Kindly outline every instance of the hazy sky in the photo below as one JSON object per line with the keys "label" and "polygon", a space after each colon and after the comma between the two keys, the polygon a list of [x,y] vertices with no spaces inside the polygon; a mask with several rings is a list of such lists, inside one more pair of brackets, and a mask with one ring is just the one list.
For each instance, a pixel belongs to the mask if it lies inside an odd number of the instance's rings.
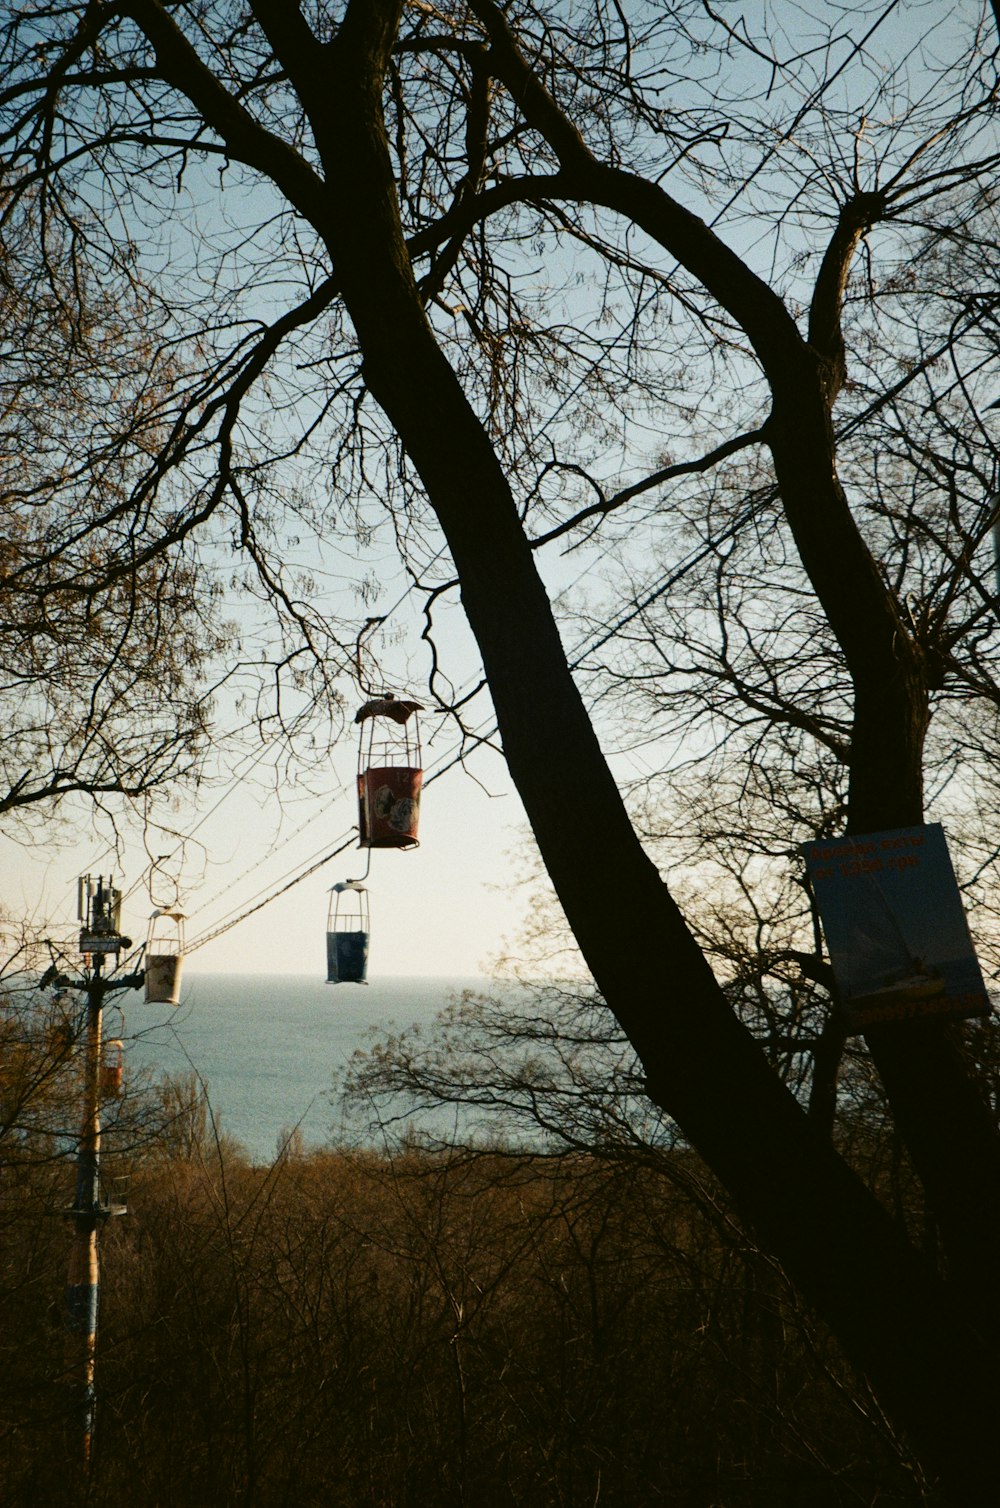
{"label": "hazy sky", "polygon": [[[362,875],[367,856],[350,836],[358,818],[352,792],[355,755],[352,731],[331,758],[328,796],[286,795],[283,811],[274,792],[250,782],[232,781],[214,813],[184,846],[160,832],[156,850],[173,854],[162,870],[179,880],[180,901],[189,914],[188,935],[192,942],[303,871],[317,857],[350,840],[342,854],[212,942],[196,947],[188,960],[190,969],[217,972],[322,973],[325,969],[325,935],[329,888],[337,881]],[[409,851],[374,850],[368,883],[372,916],[371,973],[469,975],[483,972],[508,939],[516,948],[527,901],[513,881],[525,848],[523,811],[498,756],[485,750],[469,763],[482,785],[456,766],[429,786],[422,801],[420,848]],[[128,843],[122,863],[105,845],[92,840],[65,847],[48,842],[26,848],[4,838],[0,844],[3,903],[10,914],[32,917],[69,943],[76,936],[76,874],[112,870],[126,894],[122,928],[137,942],[144,937],[153,903],[171,900],[172,879],[155,876],[152,897],[147,883],[138,883],[149,863],[141,843]],[[179,831],[190,832],[200,820],[192,804],[173,814]],[[430,749],[427,767],[438,755]]]}
{"label": "hazy sky", "polygon": [[[195,939],[275,890],[349,835],[357,819],[354,786],[355,747],[352,728],[330,757],[329,769],[315,771],[309,797],[236,764],[222,786],[207,787],[198,805],[182,793],[173,812],[159,816],[166,829],[130,844],[117,856],[93,840],[68,847],[40,828],[38,845],[25,849],[0,836],[0,901],[11,915],[33,917],[70,943],[75,931],[75,879],[80,872],[113,873],[126,892],[125,927],[138,941],[153,904],[174,898],[162,879],[153,897],[142,880],[151,854],[168,853],[166,867],[190,916],[189,933]],[[412,853],[375,852],[369,881],[372,909],[371,972],[390,974],[471,974],[481,971],[506,944],[516,950],[528,899],[514,884],[525,822],[500,757],[483,752],[470,762],[474,780],[457,767],[428,788],[421,817],[421,847]],[[366,857],[352,846],[324,868],[190,956],[191,969],[234,972],[323,973],[327,891],[336,881],[358,875]],[[358,622],[369,612],[383,612],[399,590],[399,561],[386,558],[383,602],[357,601],[342,539],[324,561],[307,552],[303,564],[316,572],[323,591],[346,594]],[[397,691],[421,694],[427,664],[421,659],[419,607],[414,600],[411,618],[394,623],[400,631]],[[553,596],[584,574],[599,551],[582,550],[568,560],[555,549],[540,560]],[[607,464],[612,475],[663,437],[642,432],[637,416],[634,435]],[[479,668],[467,642],[448,654],[447,669],[459,689]],[[454,735],[446,729],[426,748],[428,766],[455,749]],[[438,724],[430,717],[424,725],[425,741],[434,737]],[[252,217],[260,208],[250,193],[243,209]],[[434,539],[420,568],[434,564]],[[344,685],[344,697],[361,699],[355,688]]]}

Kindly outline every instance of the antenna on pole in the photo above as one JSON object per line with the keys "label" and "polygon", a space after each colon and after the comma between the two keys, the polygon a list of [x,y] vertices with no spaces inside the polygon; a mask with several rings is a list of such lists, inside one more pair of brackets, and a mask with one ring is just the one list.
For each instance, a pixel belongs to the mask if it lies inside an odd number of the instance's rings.
{"label": "antenna on pole", "polygon": [[113,955],[116,959],[121,950],[131,948],[131,939],[123,936],[120,931],[122,898],[122,890],[113,885],[110,875],[106,883],[102,875],[96,881],[88,874],[78,880],[78,909],[83,926],[80,936],[80,951],[87,957]]}

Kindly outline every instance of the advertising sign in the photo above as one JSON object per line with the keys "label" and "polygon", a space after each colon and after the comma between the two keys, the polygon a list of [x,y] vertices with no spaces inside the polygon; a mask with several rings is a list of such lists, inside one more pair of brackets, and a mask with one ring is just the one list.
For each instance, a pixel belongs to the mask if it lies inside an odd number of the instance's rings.
{"label": "advertising sign", "polygon": [[851,1031],[858,1032],[877,1024],[938,1016],[988,1015],[989,1003],[941,825],[931,824],[806,844],[803,848],[808,875],[817,904],[841,1001]]}

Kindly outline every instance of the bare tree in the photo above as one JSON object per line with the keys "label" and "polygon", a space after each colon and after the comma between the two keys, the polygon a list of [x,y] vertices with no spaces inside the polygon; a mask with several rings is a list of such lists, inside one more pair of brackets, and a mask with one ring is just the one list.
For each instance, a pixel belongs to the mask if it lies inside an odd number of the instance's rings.
{"label": "bare tree", "polygon": [[[772,33],[684,1],[628,22],[617,5],[435,5],[384,0],[288,7],[273,0],[172,6],[133,0],[13,12],[3,35],[8,83],[1,96],[11,214],[29,193],[44,196],[43,240],[122,272],[144,256],[178,353],[202,374],[180,388],[168,433],[128,500],[140,517],[182,475],[194,484],[148,545],[153,554],[226,514],[292,620],[311,625],[266,548],[287,474],[292,517],[357,535],[387,520],[411,569],[436,600],[450,588],[434,554],[443,535],[493,700],[507,761],[564,912],[598,988],[640,1061],[648,1094],[704,1156],[766,1248],[774,1251],[956,1500],[978,1502],[995,1478],[995,1268],[1000,1249],[1000,1145],[960,1028],[935,1022],[870,1032],[866,1043],[942,1234],[939,1272],[830,1146],[736,1014],[633,826],[570,667],[538,564],[548,543],[636,530],[626,567],[665,540],[713,554],[769,534],[790,615],[775,626],[755,608],[751,557],[739,577],[719,573],[714,623],[675,624],[690,643],[689,681],[716,679],[715,716],[801,735],[805,757],[829,761],[830,825],[855,834],[921,822],[937,708],[994,705],[992,594],[974,560],[994,521],[993,503],[975,494],[993,467],[977,341],[989,348],[995,303],[996,33],[989,15],[896,4],[780,12]],[[668,488],[750,456],[753,487],[744,507],[693,482],[685,505]],[[949,362],[956,377],[934,389],[933,462],[906,394]],[[978,280],[949,292],[938,272],[944,247],[957,249]],[[332,481],[325,506],[302,502],[303,479]],[[791,648],[813,626],[823,650],[812,665]],[[647,432],[672,438],[649,470]],[[895,455],[871,459],[899,417]],[[199,247],[174,231],[201,217]],[[942,485],[916,486],[921,467]]]}
{"label": "bare tree", "polygon": [[41,246],[38,238],[49,217],[43,195],[30,194],[9,205],[0,237],[0,304],[4,333],[0,359],[0,432],[4,461],[0,492],[0,695],[4,711],[0,736],[0,812],[9,813],[6,830],[13,832],[40,809],[48,816],[67,794],[84,793],[100,802],[117,793],[133,798],[197,770],[203,750],[211,700],[205,665],[221,645],[217,592],[192,549],[152,558],[144,546],[151,526],[159,533],[164,521],[145,519],[127,504],[137,460],[158,450],[165,436],[163,402],[183,376],[167,345],[158,342],[156,305],[134,281],[102,280],[101,267],[81,265],[53,227]]}

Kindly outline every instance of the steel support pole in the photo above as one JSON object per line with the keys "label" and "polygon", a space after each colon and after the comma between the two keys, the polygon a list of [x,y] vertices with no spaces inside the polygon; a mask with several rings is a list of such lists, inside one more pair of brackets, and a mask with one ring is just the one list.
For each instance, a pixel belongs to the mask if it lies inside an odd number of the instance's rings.
{"label": "steel support pole", "polygon": [[94,955],[93,974],[87,984],[87,1008],[82,1119],[77,1152],[74,1204],[68,1213],[74,1225],[65,1298],[67,1372],[72,1395],[71,1414],[79,1428],[83,1463],[90,1462],[96,1402],[95,1375],[100,1279],[98,1231],[103,1214],[99,1183],[101,1126],[100,1115],[100,1075],[102,1051],[102,1010],[106,984],[101,976],[103,957]]}

